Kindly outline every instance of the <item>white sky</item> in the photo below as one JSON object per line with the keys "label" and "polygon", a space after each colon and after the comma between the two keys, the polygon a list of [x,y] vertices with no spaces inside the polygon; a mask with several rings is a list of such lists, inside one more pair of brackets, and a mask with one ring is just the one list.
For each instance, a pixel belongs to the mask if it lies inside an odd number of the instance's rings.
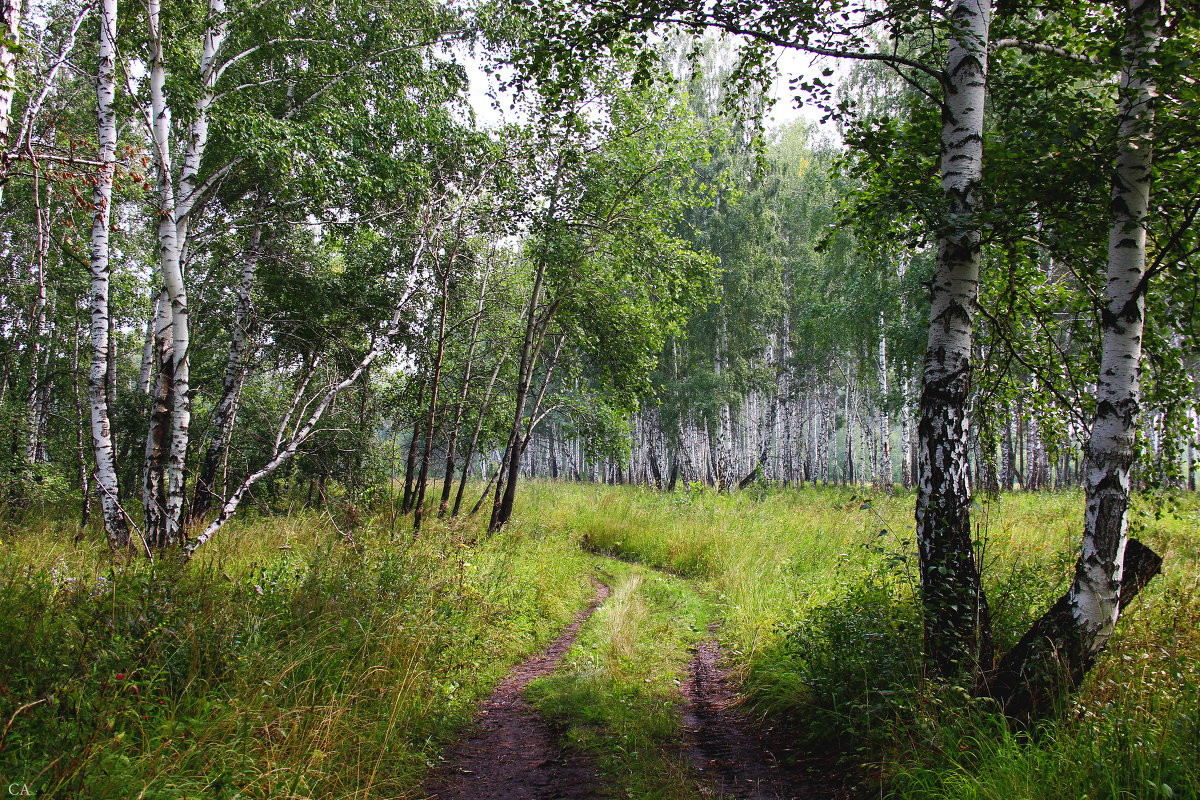
{"label": "white sky", "polygon": [[[801,118],[817,124],[822,116],[822,110],[810,104],[798,107],[789,89],[788,79],[801,76],[809,78],[820,75],[822,68],[831,67],[835,69],[835,75],[829,80],[836,80],[840,71],[835,59],[818,58],[792,50],[781,50],[779,56],[780,74],[772,88],[772,96],[776,101],[767,127],[783,126]],[[506,115],[510,114],[511,96],[502,96],[499,110],[493,107],[493,101],[489,93],[498,91],[498,82],[495,75],[489,76],[482,70],[480,58],[460,51],[458,60],[466,66],[470,82],[469,99],[479,124],[484,127],[494,127],[504,121]],[[836,132],[830,124],[822,127],[830,135],[836,137]]]}

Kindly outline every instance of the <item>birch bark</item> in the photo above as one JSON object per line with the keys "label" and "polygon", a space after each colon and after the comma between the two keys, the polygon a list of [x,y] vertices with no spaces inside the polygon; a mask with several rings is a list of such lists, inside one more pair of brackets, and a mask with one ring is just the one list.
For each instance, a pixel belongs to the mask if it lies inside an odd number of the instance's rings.
{"label": "birch bark", "polygon": [[978,295],[981,239],[978,212],[983,153],[983,130],[990,10],[990,0],[955,0],[950,6],[947,62],[945,67],[941,151],[941,181],[946,209],[938,239],[935,273],[931,289],[930,322],[918,426],[919,466],[916,526],[925,617],[925,659],[933,672],[950,677],[987,660],[991,650],[987,609],[971,540],[968,414],[974,319]]}
{"label": "birch bark", "polygon": [[1122,609],[1159,570],[1162,559],[1127,534],[1127,518],[1136,426],[1140,403],[1140,366],[1146,291],[1146,242],[1152,174],[1156,87],[1151,71],[1163,32],[1163,0],[1129,0],[1118,101],[1118,150],[1112,175],[1107,276],[1104,307],[1101,315],[1102,349],[1097,388],[1097,404],[1088,446],[1085,482],[1086,503],[1081,553],[1071,587],[1004,658],[991,689],[1011,715],[1023,715],[1043,710],[1065,691],[1075,690],[1111,636]]}
{"label": "birch bark", "polygon": [[101,0],[97,89],[98,153],[99,163],[93,193],[94,214],[89,257],[92,354],[88,385],[88,396],[96,474],[106,535],[110,547],[115,550],[129,546],[129,532],[124,511],[119,502],[120,492],[114,457],[107,388],[110,347],[110,283],[109,236],[112,192],[116,160],[117,127],[114,106],[115,97],[117,0]]}
{"label": "birch bark", "polygon": [[20,27],[23,4],[23,0],[0,0],[0,180],[7,175],[9,142],[12,120],[12,108],[15,89],[17,50],[20,44]]}
{"label": "birch bark", "polygon": [[81,532],[89,525],[91,512],[91,492],[90,473],[85,442],[85,427],[83,404],[83,393],[80,389],[80,328],[77,318],[73,325],[73,337],[71,382],[73,399],[78,423],[76,433],[76,447],[80,488],[81,509],[79,526]]}
{"label": "birch bark", "polygon": [[[189,308],[182,259],[188,240],[190,218],[198,201],[198,176],[208,138],[209,114],[214,101],[218,54],[227,35],[225,0],[209,0],[204,40],[200,56],[200,91],[195,104],[193,121],[187,133],[176,192],[171,145],[172,113],[165,90],[166,72],[160,0],[148,0],[147,15],[151,52],[150,67],[151,129],[157,177],[159,267],[170,309],[171,363],[160,362],[160,382],[170,381],[170,434],[164,469],[148,460],[146,470],[164,473],[157,479],[165,489],[163,507],[154,527],[147,525],[147,533],[156,546],[165,547],[182,541],[186,457],[189,443],[191,413]],[[147,453],[153,450],[148,440]]]}
{"label": "birch bark", "polygon": [[32,468],[39,456],[39,404],[42,348],[47,332],[47,291],[45,279],[45,265],[49,248],[49,192],[45,208],[41,202],[36,170],[35,172],[34,187],[38,242],[32,277],[35,291],[34,306],[32,310],[28,351],[29,371],[27,393],[25,458],[27,467]]}
{"label": "birch bark", "polygon": [[214,491],[218,467],[229,444],[247,370],[253,336],[252,329],[254,313],[253,291],[262,237],[262,224],[257,222],[251,230],[250,238],[242,263],[242,270],[236,293],[234,326],[231,332],[230,349],[222,383],[222,392],[213,412],[212,431],[196,481],[190,517],[197,522],[207,513],[216,497]]}
{"label": "birch bark", "polygon": [[880,484],[884,490],[890,493],[893,487],[894,478],[891,454],[891,423],[887,408],[889,387],[888,380],[887,351],[886,340],[884,336],[885,320],[881,314],[880,321],[879,360],[880,364],[880,392],[881,400],[879,410],[879,472]]}

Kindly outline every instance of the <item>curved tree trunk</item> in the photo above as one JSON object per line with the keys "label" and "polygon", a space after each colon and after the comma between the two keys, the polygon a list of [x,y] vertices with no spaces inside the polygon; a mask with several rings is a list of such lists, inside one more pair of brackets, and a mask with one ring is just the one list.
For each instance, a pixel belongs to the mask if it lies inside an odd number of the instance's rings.
{"label": "curved tree trunk", "polygon": [[1159,570],[1162,560],[1146,546],[1127,537],[1127,518],[1136,426],[1140,402],[1140,366],[1146,284],[1146,231],[1149,212],[1156,87],[1149,72],[1164,29],[1162,0],[1129,0],[1118,111],[1118,150],[1113,175],[1105,305],[1101,316],[1102,348],[1097,387],[1097,404],[1088,447],[1088,464],[1085,479],[1086,505],[1081,553],[1070,589],[1003,659],[988,689],[1012,716],[1022,716],[1047,710],[1067,692],[1076,689],[1111,636],[1121,611]]}

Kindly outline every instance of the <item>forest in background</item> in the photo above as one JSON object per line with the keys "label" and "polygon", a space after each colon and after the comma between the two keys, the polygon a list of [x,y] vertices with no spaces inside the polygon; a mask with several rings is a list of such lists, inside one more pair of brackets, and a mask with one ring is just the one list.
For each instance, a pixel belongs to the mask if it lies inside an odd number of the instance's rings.
{"label": "forest in background", "polygon": [[[416,539],[436,518],[501,533],[513,520],[521,478],[638,485],[685,497],[807,486],[913,490],[925,670],[1027,721],[1078,689],[1115,632],[1121,611],[1160,571],[1159,554],[1129,536],[1131,493],[1195,491],[1199,446],[1197,313],[1200,185],[1194,163],[1200,13],[1188,5],[1082,3],[1056,10],[1033,3],[623,3],[201,3],[5,2],[0,60],[0,241],[7,263],[0,299],[0,486],[13,532],[38,519],[73,519],[68,537],[153,563],[201,554],[233,518],[316,508],[348,542],[361,525]],[[1081,488],[1074,578],[1012,638],[993,628],[983,571],[978,501],[1007,492]],[[820,58],[811,74],[782,77],[825,121],[770,124],[771,81],[781,48]],[[481,124],[469,100],[469,77],[480,65],[499,87],[492,124]]]}

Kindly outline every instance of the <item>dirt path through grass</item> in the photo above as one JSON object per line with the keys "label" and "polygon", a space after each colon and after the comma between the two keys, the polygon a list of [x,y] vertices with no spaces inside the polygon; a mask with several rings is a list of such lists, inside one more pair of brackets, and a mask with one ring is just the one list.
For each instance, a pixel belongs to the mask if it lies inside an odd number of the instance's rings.
{"label": "dirt path through grass", "polygon": [[596,589],[595,597],[555,641],[539,654],[514,667],[481,708],[474,733],[449,751],[445,762],[427,782],[427,797],[432,800],[591,800],[600,796],[596,791],[597,777],[590,759],[558,746],[559,737],[548,722],[535,712],[522,697],[523,690],[533,678],[552,673],[575,641],[581,627],[611,593],[608,586],[593,579]]}
{"label": "dirt path through grass", "polygon": [[736,707],[737,695],[729,684],[728,675],[717,639],[712,635],[698,645],[689,666],[688,678],[681,687],[686,703],[683,710],[683,725],[686,752],[702,783],[717,796],[746,800],[810,800],[848,797],[845,778],[831,755],[806,751],[795,733],[762,724],[750,719]]}

